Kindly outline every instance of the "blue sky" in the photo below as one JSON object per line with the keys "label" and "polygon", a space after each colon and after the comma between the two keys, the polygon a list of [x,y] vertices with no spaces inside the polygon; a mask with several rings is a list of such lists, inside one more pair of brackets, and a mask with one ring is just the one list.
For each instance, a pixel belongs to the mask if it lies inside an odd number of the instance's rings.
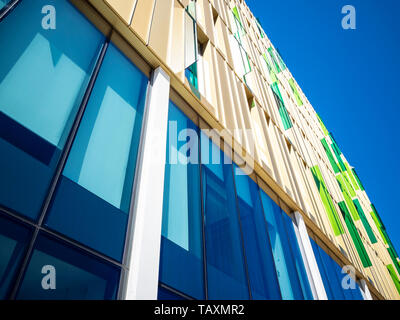
{"label": "blue sky", "polygon": [[[400,213],[397,206],[397,202],[400,196],[397,184],[400,180],[399,165],[399,107],[400,41],[400,0],[277,0],[273,1],[253,0],[245,0],[251,10],[260,21],[271,42],[278,48],[286,64],[313,106],[320,115],[328,129],[332,132],[339,146],[351,165],[355,167],[371,201],[376,207],[384,223],[397,252],[400,252]],[[342,6],[350,4],[356,8],[356,30],[343,30],[340,22],[344,16],[341,12]]]}

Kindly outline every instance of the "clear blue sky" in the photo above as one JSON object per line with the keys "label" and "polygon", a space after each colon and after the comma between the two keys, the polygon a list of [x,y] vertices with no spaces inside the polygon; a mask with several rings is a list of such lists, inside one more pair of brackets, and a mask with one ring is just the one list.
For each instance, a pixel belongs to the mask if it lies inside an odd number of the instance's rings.
{"label": "clear blue sky", "polygon": [[[271,42],[278,48],[286,64],[313,106],[322,118],[328,130],[332,132],[339,146],[351,165],[355,167],[371,201],[376,207],[385,225],[389,235],[398,253],[400,253],[400,213],[397,203],[400,198],[398,185],[400,181],[399,164],[399,114],[400,36],[400,0],[280,0],[273,1],[255,0],[245,0],[251,10],[260,21]],[[357,30],[342,30],[341,21],[344,16],[341,12],[342,7],[349,4],[356,8]]]}

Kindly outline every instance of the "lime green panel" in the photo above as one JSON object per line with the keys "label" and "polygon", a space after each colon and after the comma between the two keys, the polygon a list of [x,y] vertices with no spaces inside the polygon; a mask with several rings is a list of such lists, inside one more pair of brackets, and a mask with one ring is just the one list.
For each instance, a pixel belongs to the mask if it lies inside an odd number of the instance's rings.
{"label": "lime green panel", "polygon": [[242,24],[241,20],[237,7],[235,6],[232,10],[234,16],[240,24]]}
{"label": "lime green panel", "polygon": [[264,60],[266,63],[271,79],[273,83],[277,82],[278,80],[275,72],[271,66],[265,53],[263,55]]}
{"label": "lime green panel", "polygon": [[303,105],[303,101],[302,101],[299,93],[293,79],[289,79],[288,81],[291,88],[295,96],[296,101],[298,106],[302,106]]}
{"label": "lime green panel", "polygon": [[399,294],[400,294],[400,282],[395,271],[394,267],[392,265],[388,265],[386,266],[392,279],[393,283],[394,283]]}
{"label": "lime green panel", "polygon": [[377,240],[367,219],[364,212],[358,199],[354,199],[353,202],[358,212],[362,222],[372,244],[377,242]]}
{"label": "lime green panel", "polygon": [[339,203],[339,206],[346,224],[350,234],[359,256],[364,267],[365,268],[372,266],[372,264],[367,252],[363,244],[357,229],[352,219],[348,209],[345,203],[343,201]]}
{"label": "lime green panel", "polygon": [[328,136],[329,134],[329,133],[321,119],[319,115],[317,114],[316,114],[320,124],[325,136]]}
{"label": "lime green panel", "polygon": [[353,186],[355,189],[356,190],[360,190],[359,186],[354,176],[353,177],[353,173],[348,164],[345,161],[345,165],[347,172],[347,173],[349,176]]}
{"label": "lime green panel", "polygon": [[340,171],[338,166],[334,159],[333,155],[327,143],[325,138],[324,137],[321,141],[322,144],[324,148],[328,158],[333,170],[335,173],[339,173]]}
{"label": "lime green panel", "polygon": [[360,220],[360,217],[356,208],[352,200],[348,194],[348,193],[344,191],[343,194],[342,192],[346,204],[349,209],[351,213],[352,218],[356,221]]}
{"label": "lime green panel", "polygon": [[337,212],[330,195],[327,190],[322,175],[318,166],[314,166],[311,170],[316,184],[320,194],[320,196],[324,206],[329,220],[335,235],[336,236],[340,235],[344,233],[344,229],[340,220]]}
{"label": "lime green panel", "polygon": [[387,249],[394,264],[399,274],[400,274],[400,265],[397,259],[396,254],[393,247],[391,246]]}

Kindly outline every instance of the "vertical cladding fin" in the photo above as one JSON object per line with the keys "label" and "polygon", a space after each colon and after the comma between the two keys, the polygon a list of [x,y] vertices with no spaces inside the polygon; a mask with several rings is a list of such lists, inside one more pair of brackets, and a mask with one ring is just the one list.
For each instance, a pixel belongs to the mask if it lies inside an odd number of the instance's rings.
{"label": "vertical cladding fin", "polygon": [[367,252],[363,244],[357,229],[353,221],[345,202],[343,201],[339,203],[339,206],[346,224],[349,231],[351,237],[356,248],[358,254],[365,269],[373,265],[372,264]]}
{"label": "vertical cladding fin", "polygon": [[318,191],[319,189],[320,196],[326,211],[328,218],[330,222],[335,235],[336,236],[343,234],[344,230],[333,202],[331,197],[327,190],[326,186],[319,168],[318,166],[311,167],[311,169]]}

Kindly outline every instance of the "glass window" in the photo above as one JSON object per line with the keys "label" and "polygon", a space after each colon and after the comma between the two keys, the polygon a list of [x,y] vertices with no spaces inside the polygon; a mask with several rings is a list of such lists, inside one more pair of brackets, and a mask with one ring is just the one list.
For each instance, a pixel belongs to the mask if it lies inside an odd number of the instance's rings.
{"label": "glass window", "polygon": [[[63,147],[73,122],[104,38],[102,34],[81,15],[68,1],[38,0],[34,1],[22,1],[0,25],[0,48],[8,48],[1,51],[0,68],[0,153],[4,156],[0,157],[0,204],[12,209],[33,219],[37,218]],[[57,12],[56,30],[45,30],[40,23],[44,16],[41,11],[44,5],[55,5]],[[18,36],[14,33],[18,29]]]}
{"label": "glass window", "polygon": [[31,236],[31,230],[0,215],[0,299],[6,299],[8,294],[18,266],[22,259]]}
{"label": "glass window", "polygon": [[318,248],[318,246],[313,239],[309,238],[313,248],[314,255],[316,259],[319,271],[324,285],[325,291],[327,295],[328,300],[332,300],[335,298],[334,297],[330,284],[327,272],[326,273],[325,268],[320,255]]}
{"label": "glass window", "polygon": [[121,262],[123,252],[124,242],[139,143],[144,106],[148,80],[116,47],[110,44],[69,156],[61,179],[58,185],[47,223],[48,226],[101,252]]}
{"label": "glass window", "polygon": [[22,282],[17,294],[17,299],[22,300],[28,300],[32,299],[39,300],[104,300],[116,299],[120,272],[118,268],[112,266],[52,239],[46,236],[39,236]]}
{"label": "glass window", "polygon": [[169,290],[163,287],[159,286],[158,291],[158,300],[185,300],[184,298]]}
{"label": "glass window", "polygon": [[11,0],[0,0],[0,10],[8,4]]}
{"label": "glass window", "polygon": [[201,159],[202,163],[203,197],[205,217],[205,233],[208,285],[208,293],[209,299],[224,299],[228,300],[243,299],[249,299],[249,294],[246,274],[243,255],[243,251],[233,180],[232,164],[224,164],[226,159],[223,152],[203,133],[201,133]]}
{"label": "glass window", "polygon": [[235,181],[239,206],[241,226],[243,231],[243,238],[251,290],[253,299],[264,300],[277,300],[281,298],[278,281],[273,258],[272,251],[267,233],[266,224],[263,212],[257,184],[234,164]]}
{"label": "glass window", "polygon": [[296,268],[291,251],[290,245],[287,237],[283,221],[281,208],[262,190],[260,190],[263,207],[268,229],[273,254],[282,296],[283,300],[303,300],[304,298],[300,282],[298,277]]}
{"label": "glass window", "polygon": [[330,257],[327,253],[318,246],[318,248],[324,267],[326,274],[327,274],[331,289],[332,289],[333,297],[334,300],[343,300],[345,299],[344,295],[343,290],[339,281],[337,273],[333,264],[335,263]]}
{"label": "glass window", "polygon": [[299,246],[298,241],[296,236],[292,219],[286,214],[283,214],[283,218],[287,233],[289,241],[292,251],[296,268],[299,278],[303,294],[304,295],[304,299],[309,300],[313,300],[313,297],[308,278]]}
{"label": "glass window", "polygon": [[168,118],[169,122],[167,140],[167,152],[165,172],[164,194],[160,270],[160,281],[165,284],[196,299],[205,299],[204,291],[202,218],[201,207],[198,129],[193,122],[186,117],[176,106],[170,103]]}

